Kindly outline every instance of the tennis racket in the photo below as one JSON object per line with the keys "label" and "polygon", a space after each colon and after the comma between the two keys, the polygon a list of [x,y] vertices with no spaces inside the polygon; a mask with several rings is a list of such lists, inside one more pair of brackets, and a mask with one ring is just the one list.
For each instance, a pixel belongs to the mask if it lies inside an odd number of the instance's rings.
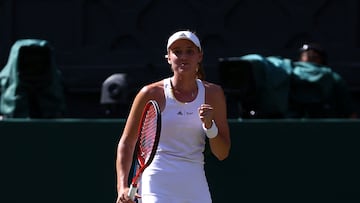
{"label": "tennis racket", "polygon": [[138,137],[136,146],[135,151],[136,158],[135,175],[133,176],[128,195],[133,201],[138,188],[138,183],[139,179],[146,167],[148,167],[152,161],[155,155],[159,141],[160,137],[161,125],[161,113],[158,105],[155,100],[151,100],[147,102],[144,108],[138,130]]}

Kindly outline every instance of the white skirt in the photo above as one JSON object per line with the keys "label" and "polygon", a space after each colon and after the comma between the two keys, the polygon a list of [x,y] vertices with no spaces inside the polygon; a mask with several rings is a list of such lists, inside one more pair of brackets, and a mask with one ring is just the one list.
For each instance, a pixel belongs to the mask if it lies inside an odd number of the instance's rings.
{"label": "white skirt", "polygon": [[204,169],[204,163],[191,162],[172,157],[167,159],[161,156],[161,160],[156,156],[151,164],[143,173],[139,187],[139,193],[141,197],[138,202],[147,203],[200,203],[211,203],[212,201]]}

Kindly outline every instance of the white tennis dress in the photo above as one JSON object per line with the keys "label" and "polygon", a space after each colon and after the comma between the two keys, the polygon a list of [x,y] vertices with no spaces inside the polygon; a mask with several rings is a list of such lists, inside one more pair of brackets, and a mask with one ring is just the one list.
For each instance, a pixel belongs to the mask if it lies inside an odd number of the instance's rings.
{"label": "white tennis dress", "polygon": [[197,79],[198,91],[196,99],[188,103],[184,103],[177,101],[173,95],[169,77],[164,80],[164,87],[166,102],[166,106],[162,113],[162,124],[160,140],[157,152],[153,161],[149,167],[144,171],[140,185],[140,193],[142,197],[139,202],[146,203],[211,203],[212,201],[204,169],[204,164],[205,134],[202,128],[202,124],[198,114],[198,107],[205,102],[205,89],[201,81]]}

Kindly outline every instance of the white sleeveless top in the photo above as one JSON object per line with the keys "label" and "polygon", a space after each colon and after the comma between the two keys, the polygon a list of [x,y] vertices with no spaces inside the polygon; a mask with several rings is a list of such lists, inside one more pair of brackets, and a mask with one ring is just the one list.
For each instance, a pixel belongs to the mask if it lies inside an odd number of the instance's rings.
{"label": "white sleeveless top", "polygon": [[162,113],[162,126],[160,140],[157,152],[151,165],[144,171],[140,185],[141,189],[142,202],[145,203],[202,203],[211,203],[211,198],[204,170],[204,152],[206,140],[205,134],[202,128],[202,123],[198,114],[198,109],[201,104],[205,103],[205,88],[201,81],[197,79],[198,92],[197,96],[192,102],[184,103],[177,101],[173,94],[169,77],[164,80],[164,90],[166,101],[166,105]]}

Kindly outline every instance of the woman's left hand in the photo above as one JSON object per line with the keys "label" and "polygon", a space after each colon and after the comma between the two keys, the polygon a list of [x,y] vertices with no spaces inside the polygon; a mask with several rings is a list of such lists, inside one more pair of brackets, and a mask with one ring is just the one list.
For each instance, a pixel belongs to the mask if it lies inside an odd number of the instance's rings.
{"label": "woman's left hand", "polygon": [[212,106],[208,104],[203,104],[198,108],[199,116],[201,120],[204,124],[206,128],[210,128],[212,124],[212,122],[214,115],[214,110]]}

